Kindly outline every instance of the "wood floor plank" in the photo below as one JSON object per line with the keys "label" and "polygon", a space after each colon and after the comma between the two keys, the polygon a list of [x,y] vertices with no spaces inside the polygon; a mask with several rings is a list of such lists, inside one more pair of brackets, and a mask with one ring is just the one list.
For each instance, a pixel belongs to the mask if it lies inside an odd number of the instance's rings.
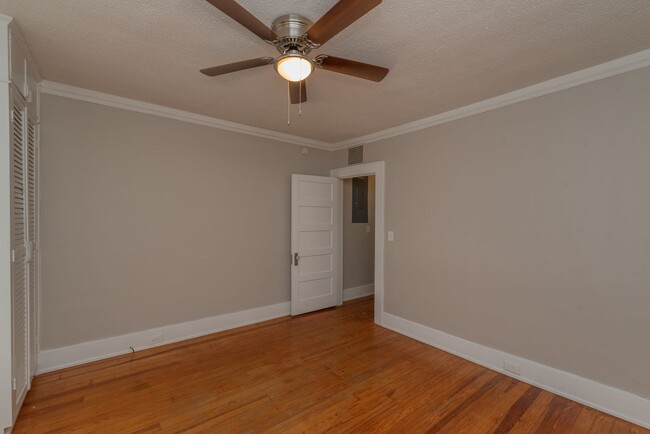
{"label": "wood floor plank", "polygon": [[549,410],[537,430],[535,434],[554,433],[569,433],[574,429],[576,420],[583,407],[579,404],[559,396],[554,396],[549,405]]}
{"label": "wood floor plank", "polygon": [[483,395],[479,398],[471,402],[452,420],[445,425],[444,430],[435,430],[431,432],[480,432],[487,433],[491,432],[498,427],[510,409],[525,392],[528,386],[513,379],[508,378],[500,383],[494,388]]}
{"label": "wood floor plank", "polygon": [[550,404],[555,395],[546,391],[542,391],[538,397],[524,413],[509,432],[513,434],[532,434],[537,431],[538,427],[542,422],[550,407]]}
{"label": "wood floor plank", "polygon": [[497,373],[373,324],[373,299],[365,298],[347,303],[342,307],[291,318],[282,318],[41,375],[35,379],[14,429],[14,434],[71,433],[217,433],[338,432],[342,433],[389,432],[555,433],[572,432],[650,433],[650,431]]}
{"label": "wood floor plank", "polygon": [[523,415],[539,396],[543,390],[533,386],[529,386],[526,390],[510,408],[506,414],[501,420],[499,424],[492,432],[492,434],[505,434],[510,432],[516,423],[520,420]]}

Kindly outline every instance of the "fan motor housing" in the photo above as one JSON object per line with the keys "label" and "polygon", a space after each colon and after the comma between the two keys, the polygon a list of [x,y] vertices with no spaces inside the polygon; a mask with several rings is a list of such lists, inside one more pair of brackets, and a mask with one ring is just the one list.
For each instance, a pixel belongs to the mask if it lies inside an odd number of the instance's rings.
{"label": "fan motor housing", "polygon": [[313,23],[302,15],[290,13],[279,17],[275,19],[272,25],[272,30],[278,37],[273,43],[281,54],[285,54],[292,50],[297,50],[304,54],[310,53],[311,49],[318,47],[307,38],[306,34]]}
{"label": "fan motor housing", "polygon": [[272,30],[279,38],[292,37],[301,38],[306,33],[313,23],[309,20],[301,15],[292,13],[290,14],[282,15],[274,20],[272,26]]}

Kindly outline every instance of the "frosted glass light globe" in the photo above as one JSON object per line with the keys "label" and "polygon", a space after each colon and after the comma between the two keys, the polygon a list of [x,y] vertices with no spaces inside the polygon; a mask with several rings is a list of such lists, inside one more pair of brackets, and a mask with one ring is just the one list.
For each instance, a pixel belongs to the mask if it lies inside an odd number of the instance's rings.
{"label": "frosted glass light globe", "polygon": [[289,53],[277,59],[274,65],[276,70],[280,76],[289,81],[294,82],[298,82],[304,80],[313,72],[314,66],[310,59],[303,55],[298,53]]}

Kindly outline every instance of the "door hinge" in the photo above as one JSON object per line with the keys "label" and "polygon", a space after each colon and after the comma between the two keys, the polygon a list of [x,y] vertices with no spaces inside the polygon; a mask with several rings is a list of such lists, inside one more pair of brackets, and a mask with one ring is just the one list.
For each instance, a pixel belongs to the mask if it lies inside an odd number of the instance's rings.
{"label": "door hinge", "polygon": [[15,250],[11,250],[11,261],[12,263],[16,261],[16,252]]}
{"label": "door hinge", "polygon": [[293,265],[298,267],[300,258],[298,253],[296,252],[293,257]]}
{"label": "door hinge", "polygon": [[16,391],[15,390],[17,389],[17,385],[16,378],[13,378],[12,381],[12,390]]}

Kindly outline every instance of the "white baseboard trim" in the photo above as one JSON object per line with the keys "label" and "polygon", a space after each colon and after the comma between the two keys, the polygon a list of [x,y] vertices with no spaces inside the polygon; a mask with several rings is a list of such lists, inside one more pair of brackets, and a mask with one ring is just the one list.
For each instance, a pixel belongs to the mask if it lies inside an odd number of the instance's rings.
{"label": "white baseboard trim", "polygon": [[[382,326],[470,361],[580,403],[650,429],[650,400],[641,397],[607,385],[529,360],[471,342],[409,320],[384,312]],[[503,369],[505,361],[517,363],[521,369],[521,375],[516,375]]]}
{"label": "white baseboard trim", "polygon": [[367,296],[374,294],[374,284],[367,284],[361,286],[343,289],[343,300],[348,301]]}
{"label": "white baseboard trim", "polygon": [[[290,302],[277,304],[230,313],[178,324],[170,325],[124,335],[102,339],[50,350],[44,350],[39,353],[37,374],[43,373],[128,353],[131,346],[137,351],[243,326],[289,315],[290,311]],[[153,344],[149,341],[152,336],[163,336],[162,340]]]}

